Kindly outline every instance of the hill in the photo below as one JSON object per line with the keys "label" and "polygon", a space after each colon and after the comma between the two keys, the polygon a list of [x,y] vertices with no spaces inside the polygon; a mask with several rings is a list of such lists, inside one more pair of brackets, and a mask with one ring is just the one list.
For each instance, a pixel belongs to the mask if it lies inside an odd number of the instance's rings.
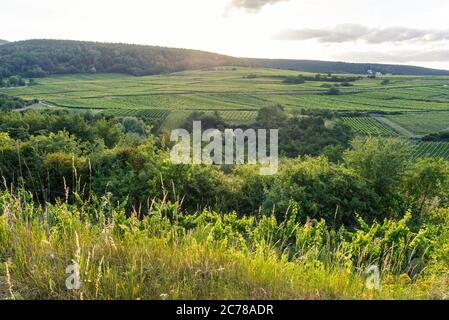
{"label": "hill", "polygon": [[0,49],[0,78],[12,75],[19,75],[29,77],[41,77],[51,74],[100,73],[123,73],[135,75],[149,75],[193,69],[198,69],[228,64],[233,64],[235,59],[227,56],[194,50],[167,48],[152,46],[133,45],[59,40],[30,40],[4,44]]}
{"label": "hill", "polygon": [[0,45],[8,43],[8,41],[0,39]]}
{"label": "hill", "polygon": [[357,63],[337,62],[310,60],[299,60],[277,59],[248,59],[248,62],[251,66],[258,67],[304,71],[318,73],[341,73],[366,74],[368,70],[372,70],[374,72],[380,72],[383,74],[406,75],[449,75],[449,71],[445,70],[440,70],[414,66],[404,65],[377,64],[373,63]]}
{"label": "hill", "polygon": [[449,75],[449,71],[439,70],[410,66],[378,64],[368,64],[303,60],[285,60],[237,58],[203,51],[152,46],[90,42],[59,40],[29,40],[3,44],[0,48],[0,78],[15,75],[20,75],[26,77],[42,77],[51,74],[102,73],[124,73],[139,76],[173,72],[185,70],[199,69],[229,65],[283,69],[324,73],[351,73],[364,74],[370,69],[376,72],[388,73],[400,75]]}

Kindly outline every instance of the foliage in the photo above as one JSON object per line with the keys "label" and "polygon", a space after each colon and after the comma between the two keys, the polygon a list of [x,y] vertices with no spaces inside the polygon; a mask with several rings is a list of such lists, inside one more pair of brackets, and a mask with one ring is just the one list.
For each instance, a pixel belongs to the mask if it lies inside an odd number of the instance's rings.
{"label": "foliage", "polygon": [[5,44],[0,47],[0,78],[17,74],[27,77],[41,77],[52,74],[95,73],[126,73],[134,75],[144,75],[178,71],[192,68],[197,69],[230,63],[233,59],[229,57],[200,51],[122,44],[114,44],[74,41],[41,40],[29,40]]}
{"label": "foliage", "polygon": [[27,101],[23,99],[16,97],[10,97],[6,95],[2,94],[0,94],[0,111],[10,110],[22,108],[26,106],[36,102],[37,101]]}
{"label": "foliage", "polygon": [[[291,213],[291,218],[279,220],[270,215],[257,219],[246,217],[238,218],[235,213],[223,214],[206,210],[187,215],[180,211],[176,203],[156,202],[150,208],[150,214],[139,218],[139,210],[127,217],[120,206],[113,206],[107,196],[86,201],[80,199],[75,206],[64,202],[42,208],[34,205],[29,194],[22,191],[14,195],[4,191],[0,195],[0,275],[8,280],[0,282],[0,298],[15,299],[159,299],[163,293],[170,299],[369,299],[441,299],[447,295],[448,227],[447,212],[435,212],[435,219],[443,218],[441,227],[430,226],[414,231],[410,226],[410,214],[397,221],[387,220],[369,226],[360,218],[358,230],[329,229],[324,220],[310,220],[303,224],[294,223],[295,209]],[[366,288],[364,270],[373,263],[381,269],[381,289],[376,291]],[[79,265],[81,285],[80,290],[67,290],[65,284],[68,276],[65,272],[67,265]]]}

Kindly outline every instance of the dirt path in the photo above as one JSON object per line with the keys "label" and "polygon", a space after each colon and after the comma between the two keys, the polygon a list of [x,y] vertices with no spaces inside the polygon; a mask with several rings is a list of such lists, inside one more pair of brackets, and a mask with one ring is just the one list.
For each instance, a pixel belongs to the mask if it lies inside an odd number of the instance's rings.
{"label": "dirt path", "polygon": [[24,107],[12,110],[14,112],[21,112],[32,109],[43,107],[52,107],[54,106],[44,103],[46,102],[40,101],[41,102],[37,103]]}
{"label": "dirt path", "polygon": [[418,138],[422,137],[422,136],[414,134],[414,133],[403,127],[397,123],[394,122],[386,118],[379,114],[373,114],[375,113],[369,115],[372,117],[383,124],[391,128],[397,132],[409,138]]}

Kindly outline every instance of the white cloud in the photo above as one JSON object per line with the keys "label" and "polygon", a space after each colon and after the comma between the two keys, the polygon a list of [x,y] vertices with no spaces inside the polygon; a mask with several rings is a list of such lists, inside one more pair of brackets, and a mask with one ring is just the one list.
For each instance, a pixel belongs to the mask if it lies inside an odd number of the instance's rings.
{"label": "white cloud", "polygon": [[342,53],[334,55],[334,58],[344,60],[364,62],[382,62],[399,63],[422,62],[449,62],[449,51],[445,49],[421,50],[398,50],[388,52],[374,51],[355,51]]}
{"label": "white cloud", "polygon": [[289,1],[291,0],[232,0],[230,4],[233,7],[246,9],[247,11],[251,11],[255,12],[260,10],[263,7],[270,4],[275,4],[280,2]]}
{"label": "white cloud", "polygon": [[362,41],[371,44],[378,44],[390,42],[422,41],[431,42],[449,40],[449,30],[423,29],[404,27],[387,27],[383,28],[373,27],[369,27],[358,24],[341,24],[331,28],[314,28],[292,29],[284,30],[276,36],[276,39],[283,40],[316,40],[325,43],[338,43]]}

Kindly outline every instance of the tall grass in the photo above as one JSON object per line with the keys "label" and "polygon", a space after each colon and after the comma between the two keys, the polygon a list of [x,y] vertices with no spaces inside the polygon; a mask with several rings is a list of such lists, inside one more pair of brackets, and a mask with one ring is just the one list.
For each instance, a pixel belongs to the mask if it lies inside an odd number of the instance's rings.
{"label": "tall grass", "polygon": [[[121,207],[112,205],[107,196],[99,199],[94,197],[87,203],[78,198],[78,203],[73,205],[62,201],[44,208],[35,205],[28,193],[1,192],[0,198],[0,299],[159,299],[167,297],[171,299],[401,299],[448,298],[449,292],[446,262],[449,254],[443,237],[447,235],[447,219],[437,226],[415,231],[410,230],[407,217],[400,221],[386,221],[381,224],[366,225],[361,221],[360,229],[353,231],[328,229],[324,221],[309,221],[304,225],[295,223],[295,209],[290,211],[286,220],[281,222],[270,216],[252,217],[240,217],[235,213],[223,215],[207,211],[191,215],[182,215],[176,203],[153,203],[149,209],[150,214],[143,217],[137,211],[128,216]],[[365,284],[365,268],[373,264],[379,265],[382,273],[381,290],[369,290]],[[79,265],[81,286],[77,291],[66,288],[66,266]]]}

